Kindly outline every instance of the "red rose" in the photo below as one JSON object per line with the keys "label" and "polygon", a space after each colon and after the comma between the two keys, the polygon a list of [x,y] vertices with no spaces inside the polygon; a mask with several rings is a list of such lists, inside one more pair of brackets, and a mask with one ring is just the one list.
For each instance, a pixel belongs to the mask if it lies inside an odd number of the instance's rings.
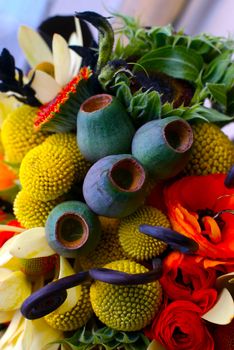
{"label": "red rose", "polygon": [[201,308],[202,314],[208,311],[215,303],[217,299],[217,291],[213,288],[216,280],[216,273],[215,269],[204,269],[203,262],[201,261],[197,261],[196,256],[186,255],[176,251],[168,255],[163,261],[163,274],[160,281],[164,291],[171,300],[188,300],[193,302]]}
{"label": "red rose", "polygon": [[151,338],[158,340],[167,350],[214,350],[214,342],[203,321],[200,316],[202,310],[196,305],[189,301],[174,301],[167,306],[154,321],[151,327]]}

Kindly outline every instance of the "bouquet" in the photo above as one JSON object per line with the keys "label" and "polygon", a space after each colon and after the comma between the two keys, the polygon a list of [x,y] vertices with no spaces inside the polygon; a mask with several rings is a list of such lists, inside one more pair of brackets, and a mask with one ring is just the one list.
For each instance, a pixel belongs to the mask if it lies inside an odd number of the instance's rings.
{"label": "bouquet", "polygon": [[[233,42],[229,39],[203,34],[191,37],[181,31],[175,32],[171,26],[144,28],[133,18],[115,14],[122,25],[114,31],[109,19],[93,12],[82,12],[74,15],[76,29],[68,43],[60,34],[54,33],[51,48],[37,32],[25,26],[19,28],[19,43],[31,68],[27,73],[16,67],[14,58],[6,48],[1,51],[0,62],[1,151],[0,160],[0,322],[3,335],[0,340],[0,350],[56,349],[201,350],[233,350],[234,335],[234,145],[220,128],[234,119],[234,83]],[[84,47],[81,26],[86,21],[99,31],[98,41]]]}

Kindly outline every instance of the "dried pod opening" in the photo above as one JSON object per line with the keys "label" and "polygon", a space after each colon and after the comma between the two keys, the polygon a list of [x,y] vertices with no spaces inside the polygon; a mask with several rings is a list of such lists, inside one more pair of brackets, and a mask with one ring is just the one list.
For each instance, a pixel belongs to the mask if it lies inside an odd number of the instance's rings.
{"label": "dried pod opening", "polygon": [[192,145],[193,141],[193,133],[191,128],[188,123],[187,123],[182,120],[175,120],[166,125],[164,129],[164,135],[165,139],[169,146],[179,153],[183,153],[190,149]]}
{"label": "dried pod opening", "polygon": [[83,103],[81,106],[81,111],[83,111],[89,113],[95,112],[99,110],[103,109],[109,105],[110,103],[111,105],[112,99],[113,99],[111,95],[105,94],[97,94],[99,95],[92,96],[85,101]]}
{"label": "dried pod opening", "polygon": [[89,229],[87,224],[85,220],[80,216],[76,214],[77,215],[70,213],[72,214],[67,214],[63,216],[58,220],[56,229],[56,233],[57,239],[61,244],[63,246],[69,249],[77,249],[83,246],[87,240],[88,238],[89,233]]}
{"label": "dried pod opening", "polygon": [[118,161],[118,162],[115,163],[109,172],[109,177],[111,181],[118,189],[123,191],[126,192],[134,192],[138,190],[143,186],[145,179],[145,172],[143,168],[136,160],[129,158]]}

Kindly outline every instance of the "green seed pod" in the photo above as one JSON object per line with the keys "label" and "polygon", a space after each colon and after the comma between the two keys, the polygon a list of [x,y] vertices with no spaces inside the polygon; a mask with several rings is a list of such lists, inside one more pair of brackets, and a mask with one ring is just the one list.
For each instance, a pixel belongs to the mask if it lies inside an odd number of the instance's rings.
{"label": "green seed pod", "polygon": [[94,162],[103,157],[108,155],[126,153],[130,151],[132,138],[135,131],[130,119],[121,103],[113,96],[106,94],[99,94],[89,98],[82,104],[78,113],[77,124],[77,141],[80,151],[87,160]]}
{"label": "green seed pod", "polygon": [[188,123],[179,117],[169,117],[164,119],[150,121],[137,130],[132,143],[132,153],[142,164],[152,177],[159,179],[166,179],[174,176],[180,172],[185,166],[189,158],[189,151],[193,142],[193,134],[192,129]]}
{"label": "green seed pod", "polygon": [[146,174],[141,164],[133,157],[130,155],[125,154],[121,155],[113,155],[102,158],[91,167],[85,177],[83,185],[83,194],[87,204],[93,211],[99,215],[110,217],[123,217],[128,215],[135,211],[142,203],[146,195],[145,187],[146,183]]}

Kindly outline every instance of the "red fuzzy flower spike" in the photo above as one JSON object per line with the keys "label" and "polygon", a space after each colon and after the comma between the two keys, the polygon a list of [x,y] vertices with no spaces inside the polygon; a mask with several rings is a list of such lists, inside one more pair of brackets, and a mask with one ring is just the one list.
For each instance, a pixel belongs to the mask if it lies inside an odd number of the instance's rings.
{"label": "red fuzzy flower spike", "polygon": [[87,67],[82,67],[79,72],[77,76],[72,79],[61,91],[53,100],[46,104],[40,107],[36,117],[34,123],[35,130],[39,130],[43,126],[48,123],[56,117],[60,115],[67,119],[70,117],[74,118],[74,115],[76,119],[77,112],[79,108],[80,103],[78,93],[79,95],[79,85],[82,80],[88,80],[92,74],[92,71]]}

